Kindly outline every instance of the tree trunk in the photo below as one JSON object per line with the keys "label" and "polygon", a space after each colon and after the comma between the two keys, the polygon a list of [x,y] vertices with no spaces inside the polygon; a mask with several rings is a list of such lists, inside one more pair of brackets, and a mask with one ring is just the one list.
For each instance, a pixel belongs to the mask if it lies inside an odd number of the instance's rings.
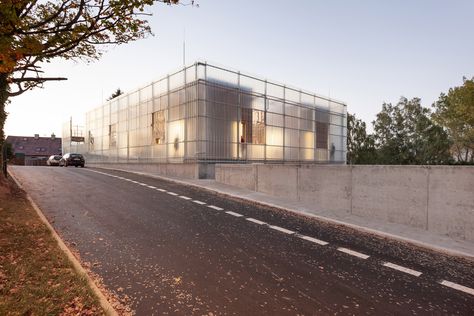
{"label": "tree trunk", "polygon": [[0,164],[2,172],[0,172],[0,178],[6,177],[6,170],[3,169],[4,165],[4,160],[7,157],[3,157],[3,147],[5,139],[4,131],[4,127],[7,115],[5,109],[8,102],[8,88],[9,88],[7,80],[9,74],[0,73]]}

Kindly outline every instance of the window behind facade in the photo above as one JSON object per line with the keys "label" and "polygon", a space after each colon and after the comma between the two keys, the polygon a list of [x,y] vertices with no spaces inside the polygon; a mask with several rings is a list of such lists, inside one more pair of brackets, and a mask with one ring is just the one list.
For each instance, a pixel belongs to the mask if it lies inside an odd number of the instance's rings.
{"label": "window behind facade", "polygon": [[316,148],[321,149],[328,149],[328,123],[318,122],[316,122]]}
{"label": "window behind facade", "polygon": [[264,111],[256,110],[248,108],[242,108],[241,127],[241,138],[240,142],[245,143],[261,144],[265,144],[265,115]]}
{"label": "window behind facade", "polygon": [[110,125],[109,126],[109,147],[112,148],[116,148],[117,144],[117,124],[112,124]]}
{"label": "window behind facade", "polygon": [[155,144],[164,144],[165,142],[165,121],[164,110],[159,110],[161,111],[157,111],[152,114],[152,133]]}
{"label": "window behind facade", "polygon": [[253,131],[252,136],[252,143],[257,144],[265,144],[265,115],[264,111],[254,110],[253,109],[252,122],[252,127]]}

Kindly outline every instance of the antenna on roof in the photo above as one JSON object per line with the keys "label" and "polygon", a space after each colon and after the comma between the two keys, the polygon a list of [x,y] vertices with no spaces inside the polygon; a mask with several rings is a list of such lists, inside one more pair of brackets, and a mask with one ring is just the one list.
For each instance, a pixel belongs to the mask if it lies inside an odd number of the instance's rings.
{"label": "antenna on roof", "polygon": [[185,54],[186,56],[186,45],[185,43],[186,39],[185,35],[186,36],[185,28],[184,27],[183,38],[183,67],[187,66],[186,65]]}

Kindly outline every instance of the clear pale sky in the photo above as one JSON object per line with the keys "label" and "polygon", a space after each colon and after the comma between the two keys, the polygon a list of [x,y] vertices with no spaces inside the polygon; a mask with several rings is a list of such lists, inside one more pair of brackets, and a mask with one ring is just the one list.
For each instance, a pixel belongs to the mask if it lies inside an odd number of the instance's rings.
{"label": "clear pale sky", "polygon": [[474,77],[474,0],[365,1],[335,0],[328,1],[230,0],[197,0],[201,7],[154,5],[151,9],[154,15],[149,19],[155,36],[133,43],[110,48],[100,60],[92,63],[56,61],[45,67],[47,75],[68,77],[68,81],[46,83],[44,87],[11,99],[12,103],[6,107],[9,114],[5,127],[6,135],[61,134],[62,125],[71,115],[77,123],[82,123],[84,112],[98,106],[118,88],[130,91],[181,67],[183,63],[182,48],[184,33],[186,40],[186,63],[190,64],[197,60],[208,61],[341,100],[348,104],[348,111],[368,122],[373,121],[383,102],[396,103],[401,96],[422,98],[422,105],[429,106],[451,87],[461,85],[463,76]]}

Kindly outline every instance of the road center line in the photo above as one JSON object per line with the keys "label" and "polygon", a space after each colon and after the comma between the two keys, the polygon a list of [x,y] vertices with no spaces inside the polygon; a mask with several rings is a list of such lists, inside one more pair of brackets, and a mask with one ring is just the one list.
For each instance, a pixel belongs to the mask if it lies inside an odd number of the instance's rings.
{"label": "road center line", "polygon": [[166,192],[166,190],[159,188],[155,189],[161,192]]}
{"label": "road center line", "polygon": [[242,214],[230,211],[226,211],[225,213],[226,213],[233,216],[237,217],[241,217],[243,216]]}
{"label": "road center line", "polygon": [[193,200],[194,203],[201,205],[205,205],[207,203],[197,200]]}
{"label": "road center line", "polygon": [[156,187],[148,185],[147,187],[151,189],[156,189]]}
{"label": "road center line", "polygon": [[182,199],[187,200],[191,200],[192,198],[185,196],[178,196]]}
{"label": "road center line", "polygon": [[272,225],[268,226],[272,229],[288,234],[294,234],[295,232],[284,228],[282,227]]}
{"label": "road center line", "polygon": [[302,239],[318,244],[323,246],[328,244],[328,242],[324,241],[311,237],[302,235],[303,236],[298,236]]}
{"label": "road center line", "polygon": [[370,257],[371,256],[362,253],[351,250],[346,248],[341,247],[336,249],[339,251],[350,255],[364,259],[366,259]]}
{"label": "road center line", "polygon": [[175,196],[179,195],[178,194],[174,192],[168,191],[167,194]]}
{"label": "road center line", "polygon": [[382,265],[405,273],[413,275],[417,277],[421,275],[422,273],[418,271],[407,268],[399,265],[388,262],[386,262]]}
{"label": "road center line", "polygon": [[266,223],[262,221],[252,218],[246,218],[246,220],[260,225],[265,225]]}
{"label": "road center line", "polygon": [[213,205],[208,205],[208,207],[216,210],[221,211],[224,209]]}
{"label": "road center line", "polygon": [[474,295],[474,289],[464,286],[460,285],[456,283],[444,280],[439,284],[458,290],[469,294]]}

